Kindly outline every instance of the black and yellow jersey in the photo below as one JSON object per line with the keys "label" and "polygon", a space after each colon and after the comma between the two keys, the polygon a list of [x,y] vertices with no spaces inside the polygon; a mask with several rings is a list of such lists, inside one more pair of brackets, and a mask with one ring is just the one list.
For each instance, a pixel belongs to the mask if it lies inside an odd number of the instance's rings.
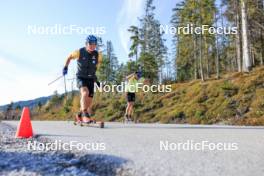
{"label": "black and yellow jersey", "polygon": [[70,58],[73,59],[77,59],[77,74],[76,72],[77,77],[86,78],[94,78],[97,76],[95,76],[97,68],[99,67],[102,61],[102,53],[97,51],[96,50],[92,52],[88,52],[85,47],[76,50],[69,55]]}

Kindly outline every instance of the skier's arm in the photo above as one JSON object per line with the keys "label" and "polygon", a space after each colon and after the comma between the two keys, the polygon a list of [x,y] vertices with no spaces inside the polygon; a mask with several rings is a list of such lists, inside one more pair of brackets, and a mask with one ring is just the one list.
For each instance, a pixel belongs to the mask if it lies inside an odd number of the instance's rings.
{"label": "skier's arm", "polygon": [[65,64],[64,68],[65,67],[69,67],[67,66],[69,65],[71,60],[74,59],[80,58],[79,57],[80,53],[79,50],[77,50],[73,52],[67,57]]}
{"label": "skier's arm", "polygon": [[79,58],[80,53],[79,50],[77,50],[73,52],[67,57],[63,70],[63,72],[62,72],[64,76],[67,74],[68,70],[68,65],[69,65],[71,60],[74,59]]}
{"label": "skier's arm", "polygon": [[131,74],[126,77],[126,80],[128,80],[136,74],[134,73]]}

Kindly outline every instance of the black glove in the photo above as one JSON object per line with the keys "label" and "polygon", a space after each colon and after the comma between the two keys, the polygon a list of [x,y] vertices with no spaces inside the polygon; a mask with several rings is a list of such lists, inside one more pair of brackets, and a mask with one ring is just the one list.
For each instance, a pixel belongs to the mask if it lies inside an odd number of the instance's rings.
{"label": "black glove", "polygon": [[66,65],[63,69],[63,76],[65,76],[68,72],[68,67]]}

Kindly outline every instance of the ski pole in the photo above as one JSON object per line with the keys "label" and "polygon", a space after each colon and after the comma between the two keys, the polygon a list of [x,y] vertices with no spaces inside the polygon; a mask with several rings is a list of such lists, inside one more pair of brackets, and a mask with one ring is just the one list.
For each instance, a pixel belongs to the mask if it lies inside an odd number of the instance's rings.
{"label": "ski pole", "polygon": [[65,92],[66,97],[67,95],[66,82],[66,80],[65,75],[64,77],[63,75],[64,79],[64,82]]}
{"label": "ski pole", "polygon": [[63,76],[64,75],[60,76],[53,81],[48,84],[48,86],[52,84],[57,81],[63,77]]}

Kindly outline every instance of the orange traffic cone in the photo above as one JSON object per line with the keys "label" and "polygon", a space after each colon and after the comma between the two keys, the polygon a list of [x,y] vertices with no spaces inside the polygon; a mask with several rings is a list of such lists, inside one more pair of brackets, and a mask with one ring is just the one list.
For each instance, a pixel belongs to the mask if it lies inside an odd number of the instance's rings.
{"label": "orange traffic cone", "polygon": [[28,138],[33,136],[33,132],[30,118],[30,109],[28,107],[24,107],[22,112],[19,124],[17,130],[16,134],[16,138]]}

